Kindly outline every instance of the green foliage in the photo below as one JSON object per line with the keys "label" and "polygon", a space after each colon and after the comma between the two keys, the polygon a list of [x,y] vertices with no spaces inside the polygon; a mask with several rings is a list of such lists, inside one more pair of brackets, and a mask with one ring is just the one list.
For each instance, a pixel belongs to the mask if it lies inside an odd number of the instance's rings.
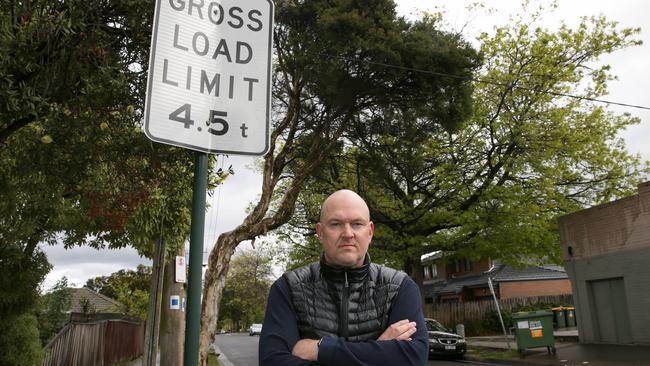
{"label": "green foliage", "polygon": [[87,280],[85,286],[99,293],[116,300],[122,304],[120,308],[115,310],[128,315],[145,320],[147,316],[150,284],[152,273],[152,268],[148,266],[138,265],[137,270],[120,270],[108,276],[102,276]]}
{"label": "green foliage", "polygon": [[[345,141],[337,145],[336,155],[327,158],[325,165],[315,171],[312,179],[306,186],[308,191],[300,195],[291,228],[280,230],[279,236],[291,245],[296,245],[297,252],[290,255],[289,268],[318,258],[318,244],[312,237],[311,224],[317,220],[320,202],[335,187],[354,187],[361,182],[354,174],[360,169],[385,171],[371,157],[359,165],[344,157],[366,138],[381,144],[393,141],[393,145],[426,146],[428,135],[423,133],[422,138],[411,141],[401,131],[401,123],[410,123],[410,119],[401,119],[393,124],[383,123],[386,115],[398,115],[407,110],[412,121],[411,128],[416,133],[425,127],[450,132],[472,114],[471,101],[472,86],[469,80],[480,63],[480,58],[476,51],[459,36],[439,29],[436,18],[430,17],[411,23],[395,17],[393,4],[385,3],[353,10],[359,3],[352,1],[336,2],[340,8],[323,10],[324,15],[316,16],[321,2],[310,2],[289,12],[300,29],[301,22],[315,17],[314,24],[302,34],[307,38],[321,38],[338,31],[341,35],[325,43],[308,43],[307,47],[317,48],[303,52],[305,58],[317,54],[322,55],[321,59],[313,60],[306,75],[307,79],[316,78],[314,82],[318,94],[324,87],[343,96],[358,89],[363,90],[357,97],[364,107],[353,111],[354,116],[345,128]],[[344,61],[343,68],[336,73],[331,72],[328,67]],[[329,80],[347,72],[349,80]],[[420,73],[404,69],[432,70],[432,73]],[[453,74],[462,78],[445,77],[441,74]],[[360,28],[373,31],[367,33],[359,32]],[[387,67],[380,64],[390,64],[398,67]],[[363,103],[369,97],[373,103]],[[302,60],[299,55],[291,60]],[[377,12],[371,16],[364,12]],[[307,104],[305,111],[313,109]],[[356,30],[359,34],[351,37]]]}
{"label": "green foliage", "polygon": [[135,290],[139,290],[148,291],[150,284],[152,272],[152,268],[144,265],[138,265],[136,270],[123,269],[113,273],[108,276],[101,276],[93,278],[87,280],[85,286],[92,290],[111,298],[116,299],[120,288],[125,287]]}
{"label": "green foliage", "polygon": [[97,313],[97,309],[96,306],[88,299],[84,298],[79,300],[79,306],[82,314],[90,314]]}
{"label": "green foliage", "polygon": [[2,296],[0,299],[0,313],[5,317],[12,317],[33,310],[37,302],[39,295],[38,289],[40,284],[50,270],[50,266],[45,255],[42,251],[37,250],[30,256],[25,257],[23,251],[20,246],[5,242],[0,239],[0,292]]}
{"label": "green foliage", "polygon": [[483,61],[478,78],[488,81],[474,83],[474,108],[460,129],[451,131],[438,120],[407,103],[395,108],[377,108],[369,121],[359,120],[359,126],[348,136],[349,144],[322,169],[315,174],[303,194],[297,216],[283,235],[286,242],[298,242],[295,257],[315,252],[317,245],[308,226],[317,220],[319,204],[324,196],[339,188],[353,188],[367,200],[376,229],[371,252],[376,261],[394,264],[414,274],[421,255],[436,250],[446,250],[471,259],[490,257],[512,264],[531,261],[558,262],[560,257],[556,217],[586,207],[633,193],[648,167],[626,151],[618,133],[639,120],[627,114],[616,115],[587,100],[562,97],[568,93],[593,98],[603,96],[612,77],[608,66],[594,68],[592,64],[601,56],[637,44],[638,29],[624,29],[601,17],[586,19],[574,30],[564,26],[555,31],[535,27],[533,21],[520,19],[496,30],[493,36],[485,34],[480,38]]}
{"label": "green foliage", "polygon": [[160,222],[164,215],[164,235],[171,248],[180,245],[185,239],[189,230],[193,153],[187,150],[150,143],[141,129],[145,91],[153,5],[150,1],[117,0],[103,1],[69,0],[60,1],[38,0],[25,2],[0,2],[0,275],[0,293],[9,294],[0,304],[0,313],[27,312],[35,301],[39,284],[49,269],[46,259],[38,248],[39,243],[118,248],[132,245],[141,255],[152,256],[154,242],[160,234]]}
{"label": "green foliage", "polygon": [[229,323],[237,330],[247,327],[252,323],[259,323],[263,321],[267,298],[271,283],[271,257],[259,249],[242,252],[232,259],[220,305],[220,321],[225,325]]}
{"label": "green foliage", "polygon": [[43,346],[53,338],[65,324],[69,319],[69,312],[72,307],[72,291],[68,286],[68,281],[66,277],[62,277],[53,287],[51,291],[41,297],[41,302],[38,314],[38,326],[40,333],[41,342]]}
{"label": "green foliage", "polygon": [[27,313],[16,316],[4,316],[0,317],[0,329],[3,329],[0,333],[0,365],[15,366],[39,366],[42,356],[41,342],[39,340],[39,332],[36,318],[33,314]]}
{"label": "green foliage", "polygon": [[[483,316],[481,319],[467,321],[464,323],[466,336],[479,336],[497,334],[503,334],[499,317],[497,311],[491,311]],[[504,319],[504,323],[508,329],[511,323],[510,313],[504,312],[502,315]]]}

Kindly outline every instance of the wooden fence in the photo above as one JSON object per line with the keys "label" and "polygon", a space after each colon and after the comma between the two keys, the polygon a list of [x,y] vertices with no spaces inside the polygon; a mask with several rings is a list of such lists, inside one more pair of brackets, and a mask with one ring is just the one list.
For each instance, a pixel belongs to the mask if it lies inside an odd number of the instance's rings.
{"label": "wooden fence", "polygon": [[73,314],[70,321],[46,346],[44,350],[45,356],[41,364],[43,366],[109,366],[115,363],[134,359],[143,353],[144,322],[116,314]]}
{"label": "wooden fence", "polygon": [[[424,309],[425,317],[432,318],[449,327],[453,327],[457,324],[465,324],[469,322],[483,319],[492,313],[496,313],[496,306],[494,300],[482,300],[478,301],[453,303],[431,304],[425,304]],[[559,295],[555,296],[547,296],[520,298],[512,298],[499,300],[499,306],[502,312],[509,313],[518,308],[525,306],[540,304],[573,304],[573,300],[572,295]],[[507,323],[505,327],[510,327]]]}

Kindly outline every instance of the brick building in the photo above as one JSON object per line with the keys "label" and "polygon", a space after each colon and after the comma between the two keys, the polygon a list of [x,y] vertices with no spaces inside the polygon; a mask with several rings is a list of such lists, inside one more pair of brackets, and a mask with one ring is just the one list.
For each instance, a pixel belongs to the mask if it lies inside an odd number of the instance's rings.
{"label": "brick building", "polygon": [[487,258],[483,258],[477,261],[466,259],[447,260],[440,251],[424,257],[422,261],[424,274],[422,291],[425,303],[460,302],[482,300],[491,298],[488,282],[488,278],[492,279],[496,296],[501,299],[571,294],[571,284],[563,267],[555,265],[533,266],[517,268],[499,263]]}
{"label": "brick building", "polygon": [[580,341],[584,343],[650,344],[650,182],[638,185],[638,194],[633,196],[597,206],[561,217],[559,221],[562,250],[566,268],[573,286]]}

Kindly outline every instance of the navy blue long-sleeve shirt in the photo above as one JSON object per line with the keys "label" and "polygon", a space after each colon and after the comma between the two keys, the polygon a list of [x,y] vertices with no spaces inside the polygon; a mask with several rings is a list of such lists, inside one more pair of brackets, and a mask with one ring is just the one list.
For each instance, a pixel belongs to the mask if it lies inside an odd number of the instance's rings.
{"label": "navy blue long-sleeve shirt", "polygon": [[259,366],[288,366],[311,365],[362,366],[426,365],[428,353],[428,336],[424,320],[420,294],[417,285],[409,278],[404,280],[392,306],[388,321],[389,325],[404,319],[416,322],[417,332],[411,336],[412,341],[400,341],[396,340],[382,341],[372,340],[359,342],[347,341],[343,338],[323,337],[318,351],[318,362],[307,361],[292,355],[292,349],[300,339],[297,322],[297,317],[291,302],[290,288],[283,277],[273,283],[270,291],[265,318],[259,344]]}

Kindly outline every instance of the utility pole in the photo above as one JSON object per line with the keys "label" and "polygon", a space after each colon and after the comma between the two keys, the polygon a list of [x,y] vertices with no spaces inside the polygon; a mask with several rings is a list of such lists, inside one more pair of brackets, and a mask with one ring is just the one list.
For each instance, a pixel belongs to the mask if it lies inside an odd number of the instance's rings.
{"label": "utility pole", "polygon": [[[176,260],[168,259],[165,265],[162,298],[163,304],[161,314],[159,343],[160,347],[160,366],[178,366],[183,364],[183,350],[185,334],[185,310],[182,304],[186,296],[184,287],[185,283],[176,281],[179,276],[175,272],[179,270],[176,266]],[[179,308],[172,306],[172,296],[178,296],[180,304]],[[181,245],[174,255],[184,257],[184,245]],[[184,266],[182,275],[186,275]]]}
{"label": "utility pole", "polygon": [[160,227],[160,237],[155,247],[155,250],[152,269],[152,275],[150,289],[150,294],[147,319],[146,323],[143,358],[142,366],[152,366],[156,365],[158,339],[160,318],[161,296],[164,272],[165,254],[165,241],[163,236],[164,216],[162,217]]}

